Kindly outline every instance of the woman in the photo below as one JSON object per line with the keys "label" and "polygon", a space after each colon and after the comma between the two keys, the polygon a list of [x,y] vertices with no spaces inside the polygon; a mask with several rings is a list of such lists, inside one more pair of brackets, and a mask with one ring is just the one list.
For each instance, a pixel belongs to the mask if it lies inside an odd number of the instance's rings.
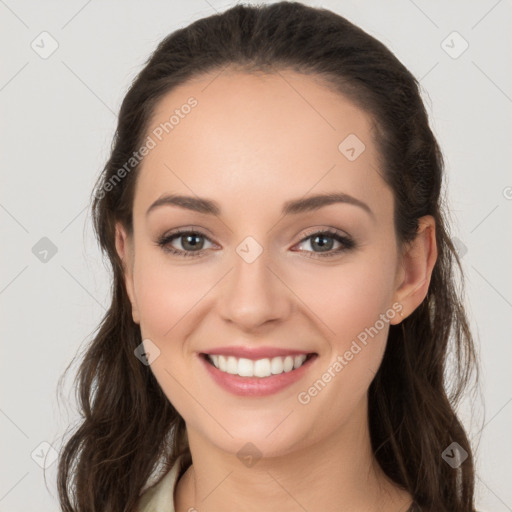
{"label": "woman", "polygon": [[[238,6],[174,32],[162,41],[130,88],[122,104],[113,150],[95,189],[92,208],[97,236],[113,267],[113,301],[79,370],[79,391],[85,419],[60,454],[58,483],[62,510],[155,511],[161,512],[253,510],[473,512],[474,471],[471,447],[454,409],[474,367],[474,347],[462,301],[455,288],[454,264],[462,272],[442,210],[443,159],[431,130],[415,79],[384,45],[334,12],[285,2],[260,7]],[[444,379],[448,351],[456,355],[448,389]]]}

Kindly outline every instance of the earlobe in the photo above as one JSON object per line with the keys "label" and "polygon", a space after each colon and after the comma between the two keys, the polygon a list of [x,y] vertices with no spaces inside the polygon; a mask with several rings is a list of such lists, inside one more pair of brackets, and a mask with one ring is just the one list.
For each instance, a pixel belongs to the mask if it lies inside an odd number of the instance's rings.
{"label": "earlobe", "polygon": [[419,224],[416,237],[408,246],[402,258],[398,286],[395,291],[395,295],[394,300],[402,305],[402,309],[401,314],[396,323],[398,323],[409,315],[419,306],[426,296],[429,288],[432,273],[437,257],[437,248],[435,226],[435,221],[433,217],[429,215],[419,219]]}
{"label": "earlobe", "polygon": [[116,223],[115,236],[115,247],[123,267],[124,279],[126,291],[132,306],[132,318],[135,323],[140,324],[139,315],[135,298],[133,279],[133,244],[120,222]]}

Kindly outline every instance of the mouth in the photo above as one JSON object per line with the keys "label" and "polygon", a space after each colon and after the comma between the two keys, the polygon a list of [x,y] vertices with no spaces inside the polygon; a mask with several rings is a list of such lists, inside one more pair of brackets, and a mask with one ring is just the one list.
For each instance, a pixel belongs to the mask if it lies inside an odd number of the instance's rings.
{"label": "mouth", "polygon": [[222,389],[234,395],[245,397],[262,397],[277,393],[304,378],[314,364],[319,355],[315,353],[298,353],[263,358],[253,359],[224,354],[206,353],[197,354],[208,376]]}
{"label": "mouth", "polygon": [[275,375],[291,372],[303,366],[308,361],[318,354],[312,353],[296,355],[278,356],[270,358],[253,359],[217,354],[210,354],[202,353],[201,355],[207,363],[213,366],[221,372],[242,377],[247,377],[266,378]]}

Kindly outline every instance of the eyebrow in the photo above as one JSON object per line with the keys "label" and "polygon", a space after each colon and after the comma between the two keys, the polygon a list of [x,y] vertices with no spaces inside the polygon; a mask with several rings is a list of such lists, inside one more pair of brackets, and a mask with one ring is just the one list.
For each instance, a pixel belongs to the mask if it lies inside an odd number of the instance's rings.
{"label": "eyebrow", "polygon": [[[332,193],[328,194],[319,194],[303,198],[288,201],[284,203],[282,210],[282,215],[297,214],[306,212],[315,211],[325,206],[337,203],[342,203],[354,205],[359,207],[368,213],[371,217],[375,218],[375,214],[366,203],[354,197],[344,193]],[[146,217],[152,211],[159,207],[166,205],[172,205],[200,213],[218,216],[221,212],[221,208],[216,201],[209,199],[190,196],[170,194],[164,194],[150,205],[146,213]]]}

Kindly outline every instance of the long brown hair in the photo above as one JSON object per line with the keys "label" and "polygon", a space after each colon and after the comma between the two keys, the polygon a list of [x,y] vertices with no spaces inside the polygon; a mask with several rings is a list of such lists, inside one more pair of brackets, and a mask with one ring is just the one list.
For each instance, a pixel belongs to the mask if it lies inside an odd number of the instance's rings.
{"label": "long brown hair", "polygon": [[[422,304],[399,325],[391,325],[384,359],[369,389],[369,424],[374,455],[387,475],[411,494],[424,511],[469,512],[474,511],[474,467],[470,443],[454,409],[472,377],[477,377],[474,345],[462,299],[464,281],[457,290],[455,270],[464,271],[449,235],[442,187],[444,166],[441,151],[431,130],[417,80],[383,44],[341,16],[330,11],[293,2],[282,2],[263,6],[239,5],[181,28],[162,40],[130,87],[121,106],[118,123],[109,158],[91,196],[94,227],[103,252],[107,256],[113,272],[111,304],[81,362],[76,379],[76,393],[83,419],[60,452],[58,472],[59,497],[63,511],[121,512],[134,510],[140,493],[158,468],[168,470],[179,455],[189,451],[184,421],[162,391],[149,367],[134,356],[134,350],[142,342],[140,327],[132,321],[130,302],[124,285],[123,266],[115,248],[115,223],[120,220],[129,234],[133,233],[132,210],[138,163],[125,167],[145,139],[154,107],[171,89],[201,74],[232,68],[249,73],[289,69],[319,77],[371,116],[375,126],[382,176],[395,195],[394,220],[397,240],[401,248],[415,238],[420,216],[431,215],[435,218],[438,253],[428,293]],[[469,455],[455,469],[443,460],[441,453],[455,441]],[[447,368],[447,356],[452,353],[454,364]]]}

